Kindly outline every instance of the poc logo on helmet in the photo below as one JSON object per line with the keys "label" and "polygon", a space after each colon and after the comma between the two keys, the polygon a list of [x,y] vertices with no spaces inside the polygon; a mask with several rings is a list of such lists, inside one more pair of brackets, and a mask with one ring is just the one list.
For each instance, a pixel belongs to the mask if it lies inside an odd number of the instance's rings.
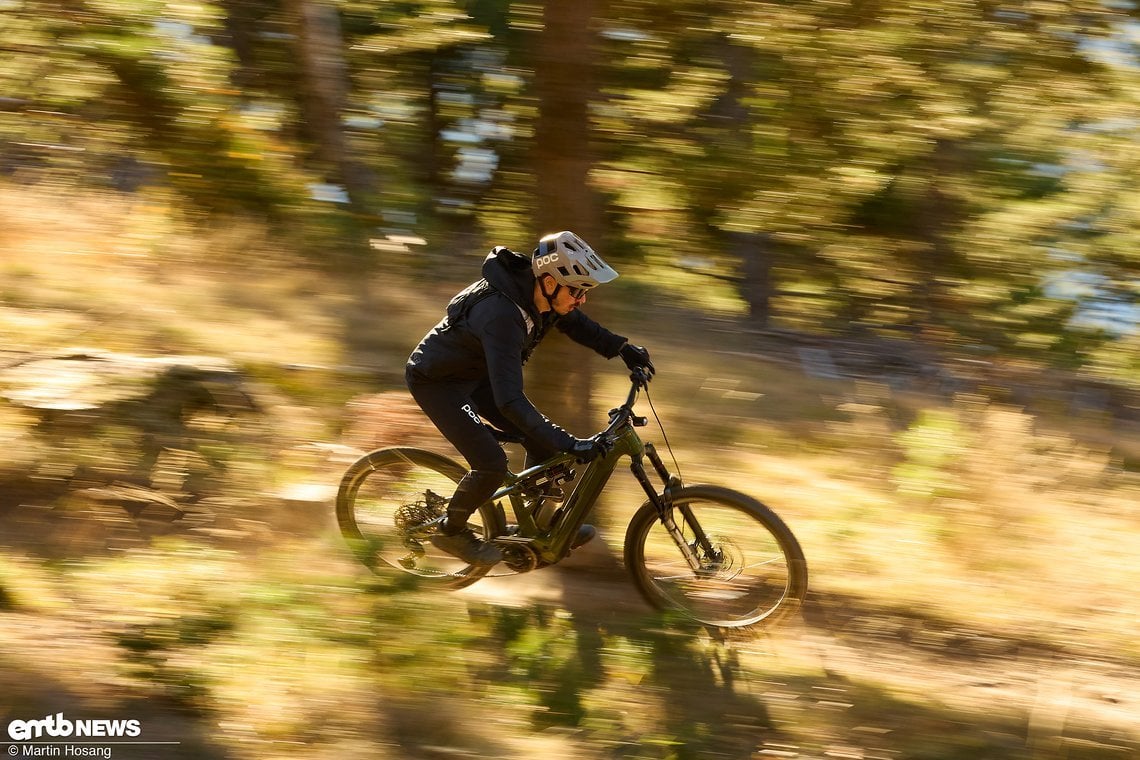
{"label": "poc logo on helmet", "polygon": [[555,262],[559,261],[559,257],[558,253],[553,253],[546,255],[537,257],[535,260],[535,264],[540,267],[555,263]]}

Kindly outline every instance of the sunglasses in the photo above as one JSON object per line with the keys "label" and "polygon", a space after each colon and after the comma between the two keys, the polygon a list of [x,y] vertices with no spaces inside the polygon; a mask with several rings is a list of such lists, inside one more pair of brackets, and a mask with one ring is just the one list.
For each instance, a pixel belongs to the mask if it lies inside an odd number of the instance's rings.
{"label": "sunglasses", "polygon": [[580,300],[584,298],[588,292],[588,288],[580,287],[576,288],[568,287],[568,290],[571,296],[576,300]]}

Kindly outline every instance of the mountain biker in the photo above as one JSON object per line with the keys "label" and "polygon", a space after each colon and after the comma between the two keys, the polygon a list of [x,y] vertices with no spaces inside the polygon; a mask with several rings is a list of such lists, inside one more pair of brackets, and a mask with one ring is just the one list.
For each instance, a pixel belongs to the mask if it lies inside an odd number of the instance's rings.
{"label": "mountain biker", "polygon": [[[647,350],[602,327],[579,310],[591,289],[619,277],[588,244],[569,230],[543,236],[531,257],[498,245],[483,261],[481,278],[453,297],[442,320],[427,334],[412,353],[406,367],[406,382],[415,400],[448,441],[463,455],[471,469],[457,484],[439,533],[430,539],[437,548],[470,564],[491,565],[503,558],[497,546],[477,538],[467,526],[467,519],[500,487],[508,471],[508,458],[482,418],[508,433],[524,436],[527,466],[533,466],[560,451],[574,453],[581,462],[590,461],[604,452],[598,439],[578,439],[540,414],[523,392],[523,366],[552,325],[578,343],[610,359],[619,355],[631,370],[655,371]],[[597,531],[585,524],[572,542],[573,549],[592,539]]]}

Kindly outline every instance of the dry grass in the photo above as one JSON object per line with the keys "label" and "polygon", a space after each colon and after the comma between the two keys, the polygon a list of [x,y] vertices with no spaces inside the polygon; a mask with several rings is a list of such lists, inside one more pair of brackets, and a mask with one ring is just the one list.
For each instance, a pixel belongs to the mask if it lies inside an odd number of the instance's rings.
{"label": "dry grass", "polygon": [[[806,550],[813,589],[870,606],[925,615],[989,635],[1137,661],[1140,612],[1130,600],[1140,583],[1140,564],[1133,559],[1140,480],[1107,451],[1087,447],[1064,431],[1063,420],[1039,420],[1023,410],[970,396],[948,401],[929,398],[916,410],[914,397],[899,400],[887,388],[808,378],[790,368],[738,354],[712,371],[699,353],[689,365],[675,366],[652,385],[656,400],[688,482],[726,482],[766,502],[787,520]],[[615,401],[624,387],[617,377],[606,380],[600,393]],[[693,354],[690,345],[659,361],[662,365]],[[642,435],[665,451],[654,424]]]}
{"label": "dry grass", "polygon": [[[216,353],[240,360],[311,364],[334,364],[341,359],[336,311],[347,296],[328,289],[328,282],[314,285],[315,271],[281,249],[257,225],[236,220],[206,231],[179,217],[166,200],[136,201],[113,195],[89,201],[38,195],[34,190],[0,189],[3,260],[0,264],[0,332],[6,344],[45,352],[78,345],[153,353]],[[61,206],[49,221],[47,211],[54,203]]]}
{"label": "dry grass", "polygon": [[[696,334],[674,309],[639,326],[619,307],[619,317],[652,347],[661,373],[651,392],[688,482],[722,482],[756,496],[783,515],[806,549],[814,589],[832,623],[735,647],[671,629],[615,595],[546,596],[530,604],[521,578],[511,607],[470,592],[456,598],[403,587],[394,578],[366,579],[344,553],[323,514],[298,535],[274,530],[276,513],[251,492],[269,539],[164,543],[55,565],[0,551],[0,619],[5,687],[40,678],[57,692],[20,687],[21,704],[57,710],[61,692],[81,710],[144,694],[151,717],[176,739],[210,726],[209,738],[187,747],[181,757],[289,758],[446,756],[685,757],[685,747],[716,748],[723,756],[884,757],[1047,757],[1026,747],[1033,715],[1049,711],[1058,672],[1140,662],[1134,590],[1140,586],[1135,550],[1137,480],[1112,460],[1018,410],[979,400],[904,402],[883,388],[814,378],[749,353],[737,338]],[[266,466],[284,483],[333,478],[325,446],[343,442],[366,447],[394,413],[412,430],[405,399],[360,394],[381,390],[385,381],[342,371],[352,367],[400,367],[409,347],[433,322],[453,283],[423,284],[404,272],[335,277],[303,261],[254,223],[238,221],[209,230],[177,214],[168,199],[60,198],[0,186],[0,338],[8,351],[52,352],[76,344],[143,353],[205,353],[233,359],[270,385],[283,455]],[[1060,757],[1066,733],[1110,759],[1140,738],[1123,707],[1074,686],[1067,693],[1086,723],[1039,730]],[[632,479],[616,474],[603,533],[617,553],[625,522],[643,498]],[[0,446],[27,452],[30,418],[0,403]],[[600,373],[595,404],[604,411],[628,390],[620,372]],[[1056,653],[1053,663],[1018,653],[1019,647]],[[668,454],[654,423],[642,435]],[[1099,688],[1122,688],[1115,678],[1097,676]],[[295,374],[289,365],[330,367]]]}

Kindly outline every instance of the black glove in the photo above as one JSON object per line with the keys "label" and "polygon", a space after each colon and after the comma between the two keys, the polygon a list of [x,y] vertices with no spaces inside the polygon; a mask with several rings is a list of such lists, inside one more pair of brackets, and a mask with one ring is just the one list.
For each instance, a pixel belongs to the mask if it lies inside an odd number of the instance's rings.
{"label": "black glove", "polygon": [[631,371],[643,370],[647,381],[655,374],[655,368],[651,361],[648,350],[643,347],[626,342],[619,351],[620,356]]}
{"label": "black glove", "polygon": [[584,464],[606,454],[609,448],[598,435],[588,439],[574,439],[574,442],[567,451],[575,456],[578,462]]}

